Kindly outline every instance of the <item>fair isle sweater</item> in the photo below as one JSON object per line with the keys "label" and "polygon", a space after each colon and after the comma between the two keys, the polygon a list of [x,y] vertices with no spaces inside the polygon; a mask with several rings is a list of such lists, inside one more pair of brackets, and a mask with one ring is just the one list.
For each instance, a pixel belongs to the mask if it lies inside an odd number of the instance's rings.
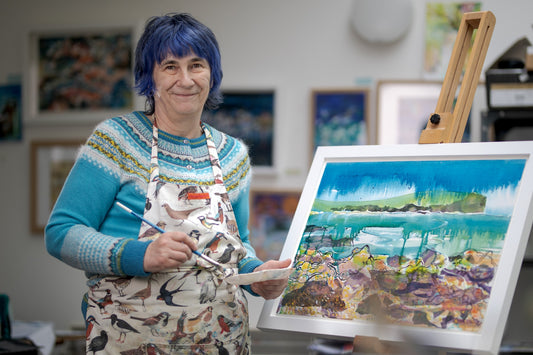
{"label": "fair isle sweater", "polygon": [[[152,137],[152,122],[141,112],[134,112],[124,116],[109,119],[99,124],[81,149],[54,207],[45,230],[45,241],[48,253],[71,266],[85,271],[88,278],[94,275],[115,275],[148,276],[143,267],[144,255],[149,242],[137,240],[141,222],[118,206],[117,200],[139,214],[143,214],[150,170],[150,160]],[[241,239],[247,251],[247,256],[238,264],[240,273],[249,273],[262,263],[256,256],[249,240],[248,222],[249,212],[249,189],[251,177],[251,170],[247,149],[242,142],[207,125],[218,152],[225,183],[234,211]],[[165,181],[186,185],[211,185],[214,179],[204,135],[196,139],[188,140],[159,131],[158,156],[160,168],[160,178]]]}

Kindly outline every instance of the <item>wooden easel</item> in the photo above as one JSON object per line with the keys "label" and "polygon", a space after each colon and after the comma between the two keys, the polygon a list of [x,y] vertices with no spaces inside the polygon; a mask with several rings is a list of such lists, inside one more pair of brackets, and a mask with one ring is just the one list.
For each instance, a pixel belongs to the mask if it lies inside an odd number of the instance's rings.
{"label": "wooden easel", "polygon": [[[422,132],[419,139],[419,144],[455,143],[461,142],[471,108],[473,100],[496,20],[491,11],[465,13],[463,15],[443,84],[436,107],[435,112],[431,114],[426,127]],[[369,354],[393,354],[402,353],[405,344],[382,341],[377,337],[355,336],[353,342],[354,353],[359,352]],[[453,105],[463,69],[470,47],[471,51],[455,106]],[[471,44],[475,28],[477,30],[473,44]],[[438,354],[446,354],[446,351],[442,351]]]}

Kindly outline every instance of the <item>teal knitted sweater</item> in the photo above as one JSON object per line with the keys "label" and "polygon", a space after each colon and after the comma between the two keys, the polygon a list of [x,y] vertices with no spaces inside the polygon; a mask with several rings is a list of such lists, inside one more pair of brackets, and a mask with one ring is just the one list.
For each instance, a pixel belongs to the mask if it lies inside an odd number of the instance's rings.
{"label": "teal knitted sweater", "polygon": [[[140,225],[140,221],[116,205],[117,200],[138,213],[143,214],[149,177],[152,134],[152,123],[142,112],[133,112],[126,115],[106,120],[98,125],[81,149],[54,207],[45,230],[45,241],[48,253],[71,266],[85,271],[88,277],[95,275],[117,275],[148,276],[143,267],[143,258],[149,242],[137,240]],[[249,240],[248,222],[249,212],[249,190],[251,178],[251,168],[246,146],[240,141],[206,125],[210,132],[218,152],[226,186],[234,211],[242,241],[247,250],[247,255],[239,264],[240,273],[250,272],[262,263],[256,256]],[[208,185],[213,183],[213,176],[204,136],[189,140],[159,131],[159,151],[160,179],[180,184]]]}

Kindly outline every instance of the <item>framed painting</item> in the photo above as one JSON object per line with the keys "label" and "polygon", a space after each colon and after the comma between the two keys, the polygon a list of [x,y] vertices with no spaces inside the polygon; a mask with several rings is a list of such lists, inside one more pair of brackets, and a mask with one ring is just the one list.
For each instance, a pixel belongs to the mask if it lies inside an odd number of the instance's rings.
{"label": "framed painting", "polygon": [[[442,86],[442,82],[436,81],[379,81],[377,85],[377,114],[376,131],[377,133],[376,144],[414,144],[418,143],[421,132],[425,129],[431,114],[435,112],[436,107]],[[469,118],[463,137],[463,142],[468,142],[470,139],[470,125],[471,121]]]}
{"label": "framed painting", "polygon": [[224,100],[218,109],[204,112],[202,118],[203,121],[224,132],[232,136],[242,139],[248,146],[252,165],[260,171],[273,169],[274,165],[274,132],[275,110],[275,94],[274,90],[224,90],[223,93]]}
{"label": "framed painting", "polygon": [[79,149],[83,143],[82,141],[32,141],[30,149],[30,220],[31,232],[37,234],[42,233],[56,200],[73,165]]}
{"label": "framed painting", "polygon": [[22,137],[22,130],[21,97],[22,97],[20,84],[11,84],[9,85],[4,85],[0,86],[0,141],[11,140],[20,140]]}
{"label": "framed painting", "polygon": [[368,109],[369,91],[365,89],[350,88],[348,89],[312,90],[312,95],[311,138],[313,155],[318,146],[361,145],[368,144]]}
{"label": "framed painting", "polygon": [[26,74],[26,90],[29,118],[30,122],[49,122],[58,121],[73,123],[88,120],[98,120],[132,110],[134,97],[132,85],[132,29],[110,29],[80,30],[39,32],[30,34],[28,70]]}
{"label": "framed painting", "polygon": [[533,142],[491,142],[417,145],[319,147],[315,156],[280,258],[291,258],[295,269],[286,288],[280,297],[265,303],[258,324],[259,328],[314,333],[339,337],[370,336],[386,341],[417,342],[421,346],[465,350],[497,354],[532,223],[533,171]]}
{"label": "framed painting", "polygon": [[266,190],[252,189],[250,196],[250,228],[251,242],[255,250],[258,257],[262,260],[278,260],[283,246],[297,206],[301,192],[296,190]]}

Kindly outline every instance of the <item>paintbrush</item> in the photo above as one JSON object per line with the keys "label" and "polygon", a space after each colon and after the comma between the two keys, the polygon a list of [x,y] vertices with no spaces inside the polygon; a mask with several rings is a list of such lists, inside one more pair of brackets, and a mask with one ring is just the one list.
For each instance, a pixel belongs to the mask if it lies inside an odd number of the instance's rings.
{"label": "paintbrush", "polygon": [[[161,233],[165,233],[165,230],[164,230],[155,224],[149,221],[142,216],[121,203],[117,201],[116,204],[123,209],[129,213],[143,221],[151,226],[157,230]],[[218,268],[224,272],[225,272],[225,268],[219,263],[211,258],[200,252],[196,250],[192,250],[192,252]]]}

